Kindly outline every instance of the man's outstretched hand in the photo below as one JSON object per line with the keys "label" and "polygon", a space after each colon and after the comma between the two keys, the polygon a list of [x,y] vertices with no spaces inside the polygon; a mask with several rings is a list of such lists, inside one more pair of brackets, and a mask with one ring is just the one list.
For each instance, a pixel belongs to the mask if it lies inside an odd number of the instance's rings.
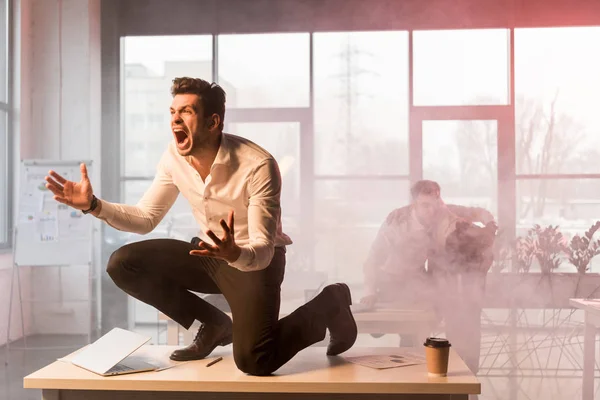
{"label": "man's outstretched hand", "polygon": [[207,236],[214,242],[214,246],[201,240],[199,244],[200,250],[191,250],[189,255],[202,256],[207,256],[222,259],[229,262],[235,262],[239,257],[241,252],[241,248],[235,244],[234,229],[234,211],[232,210],[229,214],[227,223],[222,219],[220,220],[220,224],[224,232],[223,238],[219,238],[210,230],[206,232]]}
{"label": "man's outstretched hand", "polygon": [[49,176],[45,176],[46,186],[54,195],[54,199],[59,202],[80,210],[86,210],[90,208],[93,196],[93,190],[88,175],[86,166],[83,162],[80,166],[81,176],[80,182],[75,182],[67,180],[54,171],[49,171]]}

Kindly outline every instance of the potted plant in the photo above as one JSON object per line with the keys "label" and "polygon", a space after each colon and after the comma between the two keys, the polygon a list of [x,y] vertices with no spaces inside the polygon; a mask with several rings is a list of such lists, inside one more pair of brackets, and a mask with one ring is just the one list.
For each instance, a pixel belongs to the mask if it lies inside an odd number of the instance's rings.
{"label": "potted plant", "polygon": [[[558,343],[564,343],[573,334],[574,324],[578,327],[579,320],[569,302],[570,298],[585,298],[600,297],[600,274],[589,272],[592,259],[600,253],[600,239],[593,239],[596,232],[600,230],[600,220],[583,233],[567,240],[556,226],[542,227],[536,224],[523,236],[518,238],[510,243],[506,242],[504,252],[510,252],[512,260],[512,271],[488,275],[484,307],[509,309],[507,323],[493,326],[494,333],[503,328],[506,335],[513,335],[514,344],[507,351],[517,351],[528,346],[528,335],[519,335],[520,329],[544,333],[543,345],[552,348]],[[566,260],[574,266],[573,272],[556,272],[557,268]],[[519,363],[527,362],[535,365],[535,360],[530,351]],[[535,264],[540,266],[539,271],[531,266]],[[538,309],[535,313],[531,309]]]}
{"label": "potted plant", "polygon": [[584,236],[575,235],[571,240],[568,247],[568,260],[576,267],[578,274],[585,274],[589,268],[589,264],[592,258],[599,254],[600,254],[600,240],[593,240],[593,236],[600,227],[600,221],[597,221],[589,230],[585,232]]}
{"label": "potted plant", "polygon": [[[525,236],[519,237],[501,251],[510,255],[514,272],[489,275],[486,297],[489,305],[493,307],[542,308],[570,308],[569,299],[575,297],[589,297],[600,293],[600,274],[585,274],[593,257],[600,253],[600,240],[594,241],[593,234],[600,229],[599,221],[582,236],[575,237],[569,243],[560,231],[558,226],[546,226],[534,225]],[[567,258],[577,269],[577,273],[560,273],[554,272]],[[539,272],[531,270],[534,263],[540,267]]]}
{"label": "potted plant", "polygon": [[519,237],[514,241],[513,248],[513,260],[516,264],[518,272],[525,273],[529,272],[533,261],[536,254],[538,250],[536,241],[533,235],[533,230],[530,230],[526,237]]}
{"label": "potted plant", "polygon": [[562,233],[558,230],[558,226],[550,226],[543,228],[537,224],[532,229],[535,238],[536,246],[535,257],[539,264],[542,274],[548,274],[559,267],[563,260],[563,254],[567,252],[566,241]]}
{"label": "potted plant", "polygon": [[[515,266],[516,273],[506,274],[501,283],[502,287],[497,287],[495,295],[505,306],[521,308],[537,308],[544,307],[554,304],[555,298],[551,273],[555,269],[561,264],[562,260],[561,256],[564,250],[564,239],[557,226],[542,227],[536,224],[524,236],[516,238],[513,242],[511,248],[513,266]],[[540,272],[533,272],[531,268],[535,261],[540,268]]]}
{"label": "potted plant", "polygon": [[600,221],[598,221],[585,232],[583,236],[575,235],[570,242],[567,251],[569,262],[574,265],[577,271],[577,281],[573,297],[595,297],[600,286],[598,279],[594,279],[598,275],[588,273],[590,263],[593,258],[600,253],[600,240],[593,240],[594,235],[600,228]]}

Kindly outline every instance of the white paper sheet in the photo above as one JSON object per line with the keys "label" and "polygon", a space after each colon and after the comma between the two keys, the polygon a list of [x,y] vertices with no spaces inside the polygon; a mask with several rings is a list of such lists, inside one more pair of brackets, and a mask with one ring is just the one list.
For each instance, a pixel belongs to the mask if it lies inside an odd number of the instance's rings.
{"label": "white paper sheet", "polygon": [[381,355],[372,355],[349,357],[344,357],[347,361],[371,368],[380,369],[384,369],[400,367],[421,364],[425,364],[425,358],[420,355],[412,353],[397,353],[399,354]]}

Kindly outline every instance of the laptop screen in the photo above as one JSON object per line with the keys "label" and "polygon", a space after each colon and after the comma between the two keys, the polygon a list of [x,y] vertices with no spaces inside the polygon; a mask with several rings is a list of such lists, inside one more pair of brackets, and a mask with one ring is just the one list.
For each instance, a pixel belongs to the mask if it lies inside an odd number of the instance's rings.
{"label": "laptop screen", "polygon": [[72,359],[72,363],[81,367],[100,374],[104,373],[128,356],[151,339],[146,336],[118,328],[114,328],[109,332],[87,347],[79,353]]}

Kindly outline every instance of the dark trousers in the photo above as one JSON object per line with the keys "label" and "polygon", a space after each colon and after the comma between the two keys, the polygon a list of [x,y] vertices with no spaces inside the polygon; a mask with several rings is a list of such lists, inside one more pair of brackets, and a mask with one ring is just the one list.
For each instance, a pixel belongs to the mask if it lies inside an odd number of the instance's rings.
{"label": "dark trousers", "polygon": [[128,244],[114,252],[107,265],[107,271],[117,286],[130,295],[156,308],[187,329],[196,319],[204,323],[215,324],[229,323],[228,316],[190,291],[205,293],[222,293],[228,302],[231,309],[233,320],[233,350],[235,363],[241,371],[254,375],[267,375],[278,369],[301,350],[325,338],[327,316],[334,312],[331,303],[322,293],[289,315],[279,320],[280,300],[280,288],[284,278],[285,262],[285,248],[277,248],[269,266],[261,271],[243,272],[218,259],[188,255],[193,246],[186,242],[169,239],[155,239]]}

